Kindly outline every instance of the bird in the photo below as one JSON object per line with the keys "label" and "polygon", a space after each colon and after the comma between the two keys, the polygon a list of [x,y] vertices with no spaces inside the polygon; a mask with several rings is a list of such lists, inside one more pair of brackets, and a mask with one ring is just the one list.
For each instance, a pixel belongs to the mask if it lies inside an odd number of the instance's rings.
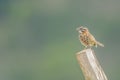
{"label": "bird", "polygon": [[97,47],[98,45],[102,47],[104,47],[104,45],[95,39],[95,37],[89,32],[88,28],[81,26],[76,29],[78,31],[79,35],[79,39],[82,45],[86,47],[84,48],[90,48],[94,46]]}

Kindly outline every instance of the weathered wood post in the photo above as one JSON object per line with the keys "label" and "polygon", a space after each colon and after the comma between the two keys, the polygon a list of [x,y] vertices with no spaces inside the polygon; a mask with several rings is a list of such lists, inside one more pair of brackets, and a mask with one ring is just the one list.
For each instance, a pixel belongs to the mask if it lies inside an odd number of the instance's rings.
{"label": "weathered wood post", "polygon": [[80,67],[84,75],[85,79],[86,80],[107,80],[107,78],[104,72],[97,59],[93,50],[89,49],[84,49],[86,50],[81,51],[76,54],[77,59],[80,65]]}

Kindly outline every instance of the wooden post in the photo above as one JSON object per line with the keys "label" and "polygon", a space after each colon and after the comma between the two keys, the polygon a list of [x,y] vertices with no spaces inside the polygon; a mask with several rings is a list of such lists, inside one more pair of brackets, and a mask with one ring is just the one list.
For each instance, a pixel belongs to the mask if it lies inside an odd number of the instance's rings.
{"label": "wooden post", "polygon": [[107,78],[104,72],[97,59],[93,50],[89,49],[85,49],[85,50],[78,52],[76,56],[81,68],[85,78],[85,80],[107,80]]}

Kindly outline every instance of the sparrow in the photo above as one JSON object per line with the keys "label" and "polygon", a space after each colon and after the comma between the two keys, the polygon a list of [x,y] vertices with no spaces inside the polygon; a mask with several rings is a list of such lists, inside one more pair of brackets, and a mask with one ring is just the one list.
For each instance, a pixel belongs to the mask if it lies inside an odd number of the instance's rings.
{"label": "sparrow", "polygon": [[97,45],[102,46],[100,47],[104,47],[104,45],[95,39],[95,37],[89,32],[88,28],[81,26],[82,27],[78,27],[76,30],[78,31],[79,35],[79,39],[81,43],[81,44],[85,46],[85,48],[89,48],[90,47],[91,48],[93,46],[97,47]]}

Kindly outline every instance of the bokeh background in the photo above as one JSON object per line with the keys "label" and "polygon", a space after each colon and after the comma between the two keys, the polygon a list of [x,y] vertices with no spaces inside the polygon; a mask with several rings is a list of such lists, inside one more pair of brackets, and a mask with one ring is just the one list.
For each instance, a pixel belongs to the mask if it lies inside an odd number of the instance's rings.
{"label": "bokeh background", "polygon": [[84,80],[84,77],[76,59],[76,53],[80,51],[84,48],[80,43],[78,39],[78,34],[75,29],[80,26],[87,26],[92,34],[95,36],[98,41],[102,42],[106,46],[103,48],[99,47],[97,48],[93,48],[99,61],[107,76],[109,80],[120,80],[120,53],[120,0],[0,0],[0,80]]}

